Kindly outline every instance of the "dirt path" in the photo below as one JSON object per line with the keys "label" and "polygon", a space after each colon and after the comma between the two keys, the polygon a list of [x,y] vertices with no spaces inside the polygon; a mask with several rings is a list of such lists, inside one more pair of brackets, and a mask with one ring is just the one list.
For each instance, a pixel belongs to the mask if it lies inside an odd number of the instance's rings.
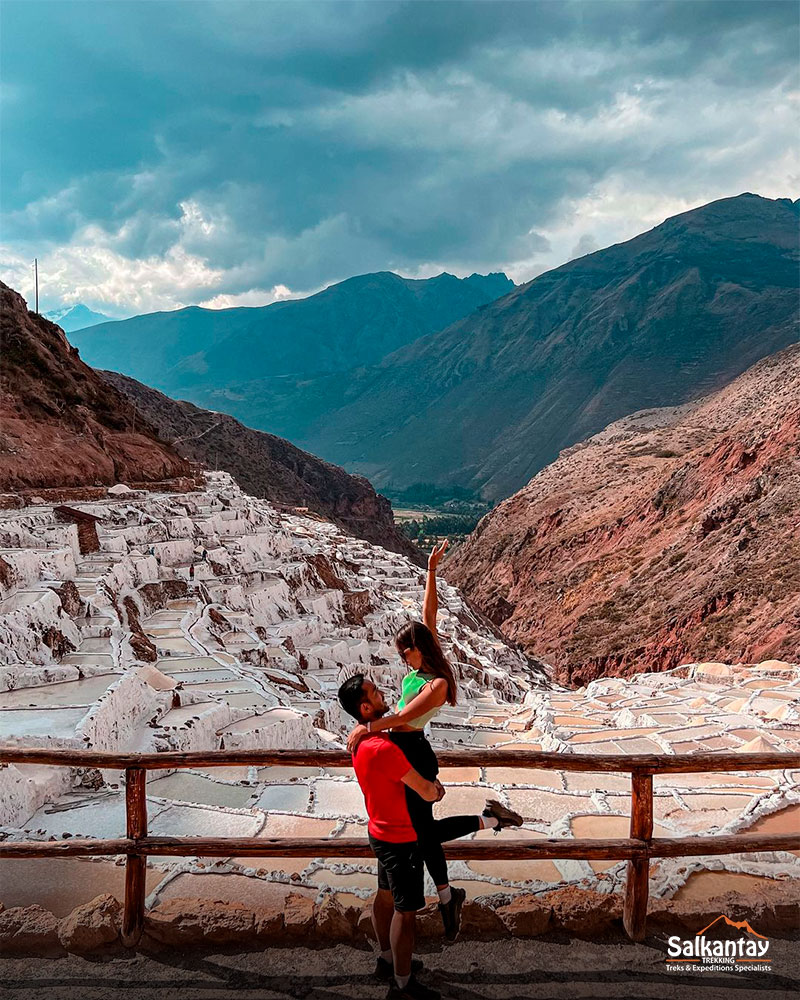
{"label": "dirt path", "polygon": [[[592,999],[661,1000],[773,1000],[796,997],[800,986],[799,937],[771,939],[772,973],[744,975],[666,973],[662,945],[658,940],[634,946],[622,938],[591,942],[553,936],[521,942],[465,942],[423,956],[427,967],[423,980],[439,989],[447,1000],[584,1000]],[[271,1000],[296,997],[308,1000],[384,1000],[386,987],[371,980],[372,954],[342,946],[326,950],[276,949],[255,953],[177,952],[89,961],[72,956],[56,960],[6,959],[0,963],[0,996],[14,1000],[218,1000],[235,996]]]}

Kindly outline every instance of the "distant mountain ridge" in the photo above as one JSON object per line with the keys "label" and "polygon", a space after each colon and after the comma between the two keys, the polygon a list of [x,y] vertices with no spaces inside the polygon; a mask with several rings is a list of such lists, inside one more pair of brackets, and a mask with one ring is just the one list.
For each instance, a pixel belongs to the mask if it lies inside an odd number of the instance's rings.
{"label": "distant mountain ridge", "polygon": [[92,310],[81,303],[49,311],[44,314],[45,318],[58,325],[67,333],[107,322],[113,322],[112,318],[104,314]]}
{"label": "distant mountain ridge", "polygon": [[233,412],[252,426],[267,427],[331,461],[368,476],[378,486],[404,487],[417,482],[456,483],[495,501],[519,488],[564,449],[630,412],[647,407],[678,404],[721,387],[763,357],[798,340],[798,202],[742,194],[686,212],[633,239],[586,256],[548,272],[445,329],[416,340],[368,368],[316,379],[273,379],[234,384],[194,396],[199,402]]}
{"label": "distant mountain ridge", "polygon": [[422,558],[420,551],[395,526],[390,501],[376,493],[370,483],[297,448],[289,442],[264,432],[252,430],[226,414],[201,409],[188,402],[177,401],[126,376],[111,372],[97,373],[129,399],[140,413],[176,451],[189,460],[230,472],[241,488],[249,494],[292,507],[304,506],[339,525],[353,535],[407,556],[419,565]]}
{"label": "distant mountain ridge", "polygon": [[384,355],[424,335],[444,327],[513,289],[515,285],[504,274],[472,275],[463,279],[444,273],[429,279],[406,279],[389,271],[349,278],[306,298],[281,301],[262,307],[213,310],[196,307],[144,315],[75,332],[71,338],[88,362],[96,367],[121,372],[171,394],[187,395],[187,390],[204,385],[213,389],[238,381],[266,376],[307,375],[339,371],[378,362]]}

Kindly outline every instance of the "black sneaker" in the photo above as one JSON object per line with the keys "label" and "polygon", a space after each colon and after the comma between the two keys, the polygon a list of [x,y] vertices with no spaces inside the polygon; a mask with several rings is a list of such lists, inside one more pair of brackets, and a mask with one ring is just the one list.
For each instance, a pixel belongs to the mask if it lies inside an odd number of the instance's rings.
{"label": "black sneaker", "polygon": [[[392,961],[388,961],[379,955],[376,962],[374,973],[374,977],[378,980],[388,982],[393,979],[394,971]],[[419,959],[412,959],[411,968],[411,972],[412,976],[421,971],[424,967],[424,963]]]}
{"label": "black sneaker", "polygon": [[451,900],[446,904],[439,903],[438,907],[443,921],[446,940],[452,942],[457,938],[461,924],[461,913],[466,896],[466,892],[463,888],[451,887]]}
{"label": "black sneaker", "polygon": [[498,824],[494,831],[498,832],[507,827],[521,827],[523,823],[523,819],[521,815],[506,807],[496,800],[492,799],[486,801],[486,806],[483,811],[482,815],[488,817],[493,817],[498,820]]}
{"label": "black sneaker", "polygon": [[441,1000],[441,993],[420,983],[412,973],[410,980],[404,988],[399,987],[394,978],[387,994],[386,1000]]}

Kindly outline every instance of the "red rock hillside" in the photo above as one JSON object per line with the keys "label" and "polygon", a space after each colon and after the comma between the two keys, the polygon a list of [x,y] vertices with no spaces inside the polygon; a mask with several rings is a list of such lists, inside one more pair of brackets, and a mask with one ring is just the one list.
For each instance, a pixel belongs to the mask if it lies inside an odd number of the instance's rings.
{"label": "red rock hillside", "polygon": [[81,360],[58,326],[29,311],[23,298],[0,281],[0,329],[2,361],[0,373],[0,489],[17,490],[127,482],[151,482],[189,474],[189,464],[158,438],[152,428],[137,415],[131,403]]}
{"label": "red rock hillside", "polygon": [[579,685],[604,675],[625,676],[701,660],[753,662],[773,658],[800,660],[800,347],[796,344],[758,363],[722,390],[684,406],[641,411],[614,423],[590,439],[567,450],[518,492],[489,513],[447,563],[446,575],[512,639],[553,664],[558,681]]}
{"label": "red rock hillside", "polygon": [[127,397],[137,409],[177,451],[190,460],[230,472],[241,488],[253,496],[266,498],[274,503],[306,507],[358,537],[407,556],[420,565],[424,561],[422,552],[395,527],[390,501],[377,493],[368,481],[299,449],[286,440],[246,427],[229,415],[200,408],[188,402],[175,400],[133,379],[115,372],[100,372],[103,378]]}

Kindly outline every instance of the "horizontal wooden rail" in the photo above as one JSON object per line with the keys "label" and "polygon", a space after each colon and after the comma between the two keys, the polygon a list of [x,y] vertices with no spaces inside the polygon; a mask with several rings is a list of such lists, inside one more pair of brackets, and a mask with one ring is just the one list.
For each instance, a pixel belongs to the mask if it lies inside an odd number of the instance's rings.
{"label": "horizontal wooden rail", "polygon": [[[437,757],[441,767],[481,767],[555,769],[567,771],[649,773],[657,774],[776,770],[800,767],[800,752],[736,753],[711,752],[687,755],[602,755],[520,750],[472,749],[438,750]],[[237,766],[311,766],[323,768],[343,768],[352,766],[352,758],[347,752],[332,750],[236,750],[146,753],[116,753],[88,750],[24,748],[0,746],[0,763],[44,764],[111,769],[143,768],[147,770],[194,767]]]}
{"label": "horizontal wooden rail", "polygon": [[[475,841],[452,842],[443,845],[447,857],[452,860],[532,860],[557,859],[622,860],[800,850],[800,832],[796,834],[738,834],[722,836],[638,839],[550,838],[534,841],[509,838]],[[361,838],[265,838],[235,837],[223,838],[146,836],[138,839],[122,838],[101,840],[72,838],[55,841],[8,841],[0,843],[0,858],[17,858],[83,856],[105,856],[135,853],[158,856],[324,857],[329,858],[374,857],[367,839]]]}
{"label": "horizontal wooden rail", "polygon": [[[551,769],[600,773],[629,772],[632,786],[630,837],[621,839],[553,838],[532,841],[511,838],[487,841],[454,842],[444,845],[447,858],[466,860],[522,860],[567,859],[628,861],[622,922],[632,940],[641,940],[645,935],[650,860],[656,858],[736,854],[800,850],[800,834],[745,833],[736,835],[653,838],[653,774],[762,771],[800,768],[800,753],[707,753],[687,755],[596,755],[519,750],[476,748],[439,751],[438,757],[441,767],[486,767]],[[352,767],[351,755],[343,751],[289,750],[236,750],[123,754],[89,750],[0,747],[0,764],[39,764],[126,770],[126,837],[114,839],[73,838],[48,841],[0,841],[0,859],[127,855],[122,942],[135,947],[144,928],[145,870],[147,856],[282,857],[360,858],[373,856],[367,839],[211,837],[163,837],[147,835],[146,771],[153,770],[224,766],[271,766],[339,768]]]}

